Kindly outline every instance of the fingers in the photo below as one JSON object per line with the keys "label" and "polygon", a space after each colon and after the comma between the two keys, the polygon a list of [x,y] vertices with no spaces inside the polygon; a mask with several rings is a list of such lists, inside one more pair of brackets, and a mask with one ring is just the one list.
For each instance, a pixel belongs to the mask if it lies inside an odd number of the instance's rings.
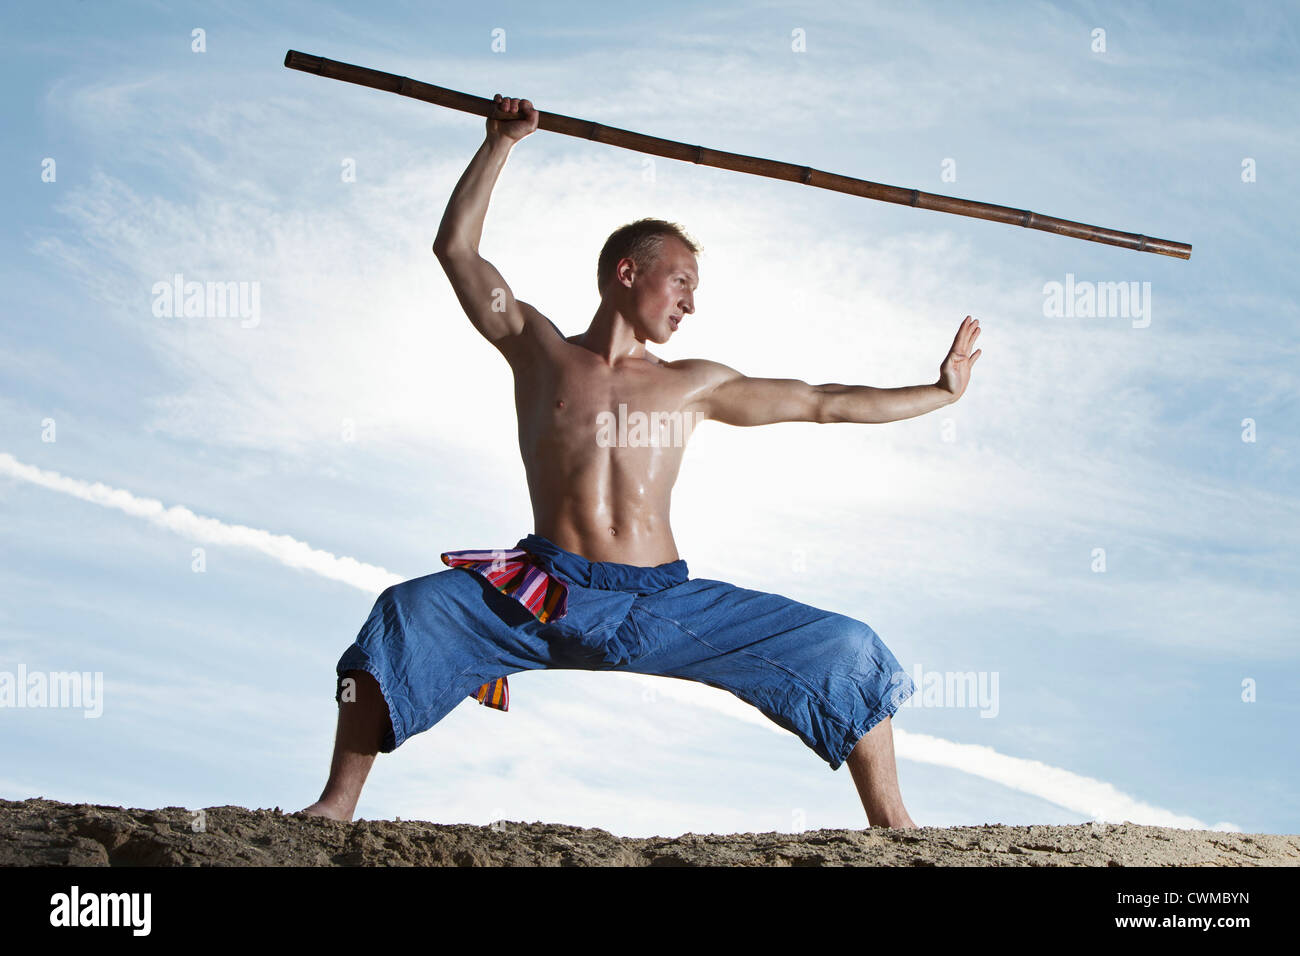
{"label": "fingers", "polygon": [[532,111],[533,108],[530,100],[514,97],[505,97],[499,93],[494,96],[494,102],[499,111],[512,114],[519,113],[526,114]]}

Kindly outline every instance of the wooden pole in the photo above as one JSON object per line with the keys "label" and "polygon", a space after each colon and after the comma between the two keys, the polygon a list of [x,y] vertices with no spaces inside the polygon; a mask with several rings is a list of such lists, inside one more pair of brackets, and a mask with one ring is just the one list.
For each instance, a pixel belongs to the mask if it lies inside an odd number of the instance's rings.
{"label": "wooden pole", "polygon": [[[668,158],[799,183],[886,202],[1000,222],[1144,252],[1189,259],[1192,245],[1037,214],[1030,211],[882,184],[796,165],[696,146],[611,127],[555,113],[540,111],[538,128]],[[285,67],[392,93],[485,117],[495,114],[496,102],[401,76],[290,50],[284,60]]]}

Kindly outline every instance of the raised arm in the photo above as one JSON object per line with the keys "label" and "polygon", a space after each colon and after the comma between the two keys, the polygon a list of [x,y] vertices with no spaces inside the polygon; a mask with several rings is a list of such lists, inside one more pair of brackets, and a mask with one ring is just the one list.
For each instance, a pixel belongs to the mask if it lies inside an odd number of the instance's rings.
{"label": "raised arm", "polygon": [[705,360],[688,360],[673,364],[698,377],[700,386],[691,410],[702,411],[706,418],[737,426],[748,426],[797,421],[823,423],[885,423],[919,416],[959,400],[969,382],[971,368],[983,350],[970,354],[970,348],[979,332],[978,321],[968,316],[960,326],[949,353],[941,365],[939,380],[933,384],[890,388],[835,384],[811,385],[803,381],[791,379],[752,378],[722,364]]}
{"label": "raised arm", "polygon": [[433,245],[433,249],[470,321],[483,336],[504,352],[507,340],[524,330],[526,303],[519,303],[496,267],[481,256],[478,250],[491,193],[513,145],[537,128],[538,113],[527,99],[505,98],[497,94],[498,112],[487,119],[487,135],[453,190]]}

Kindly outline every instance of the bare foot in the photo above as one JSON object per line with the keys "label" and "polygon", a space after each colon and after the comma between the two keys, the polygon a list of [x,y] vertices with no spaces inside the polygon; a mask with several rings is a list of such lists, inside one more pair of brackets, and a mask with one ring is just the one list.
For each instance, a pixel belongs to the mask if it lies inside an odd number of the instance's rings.
{"label": "bare foot", "polygon": [[352,814],[334,804],[322,801],[317,802],[297,812],[310,816],[320,816],[345,822],[351,822]]}
{"label": "bare foot", "polygon": [[920,828],[910,817],[910,815],[905,815],[900,819],[891,819],[887,822],[883,822],[879,824],[869,824],[869,826],[885,828],[908,829],[914,828],[918,829]]}

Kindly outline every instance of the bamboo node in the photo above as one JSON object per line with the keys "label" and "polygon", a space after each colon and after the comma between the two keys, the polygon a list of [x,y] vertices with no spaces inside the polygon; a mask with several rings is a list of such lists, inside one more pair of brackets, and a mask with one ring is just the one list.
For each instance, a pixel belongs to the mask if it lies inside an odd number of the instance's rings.
{"label": "bamboo node", "polygon": [[914,207],[918,207],[920,194],[918,189],[914,188],[911,190],[910,205]]}
{"label": "bamboo node", "polygon": [[1137,251],[1145,251],[1145,247],[1147,239],[1147,237],[1143,236],[1138,237],[1139,243],[1138,241]]}
{"label": "bamboo node", "polygon": [[1034,218],[1034,212],[1027,210],[1023,210],[1021,226],[1029,228]]}
{"label": "bamboo node", "polygon": [[697,158],[693,161],[697,164],[703,163],[704,159],[704,148],[701,144],[696,146],[697,154]]}
{"label": "bamboo node", "polygon": [[805,166],[801,180],[802,184],[810,185],[813,172],[812,166]]}
{"label": "bamboo node", "polygon": [[595,141],[597,140],[597,130],[600,129],[600,124],[593,121],[589,121],[590,128],[587,137],[589,139]]}

